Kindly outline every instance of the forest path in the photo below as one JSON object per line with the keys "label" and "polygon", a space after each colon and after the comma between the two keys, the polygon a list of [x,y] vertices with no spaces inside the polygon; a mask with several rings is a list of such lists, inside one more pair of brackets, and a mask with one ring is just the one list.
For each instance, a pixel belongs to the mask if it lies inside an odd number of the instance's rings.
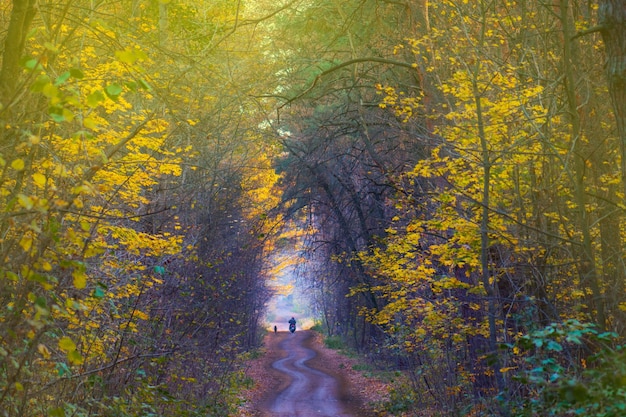
{"label": "forest path", "polygon": [[279,349],[287,353],[287,356],[274,362],[271,366],[286,375],[289,381],[289,385],[268,402],[270,411],[273,416],[279,417],[352,416],[345,412],[340,400],[339,381],[334,377],[322,371],[309,366],[306,363],[318,355],[312,347],[313,336],[310,331],[300,331],[295,333],[283,333],[283,339],[279,345]]}
{"label": "forest path", "polygon": [[335,359],[329,357],[327,350],[322,346],[320,338],[315,332],[307,330],[298,330],[293,334],[286,332],[271,333],[264,339],[265,352],[262,371],[265,375],[261,389],[264,393],[253,405],[252,415],[266,417],[352,417],[370,415],[361,408],[361,400],[355,397],[354,392],[343,372],[344,366]]}

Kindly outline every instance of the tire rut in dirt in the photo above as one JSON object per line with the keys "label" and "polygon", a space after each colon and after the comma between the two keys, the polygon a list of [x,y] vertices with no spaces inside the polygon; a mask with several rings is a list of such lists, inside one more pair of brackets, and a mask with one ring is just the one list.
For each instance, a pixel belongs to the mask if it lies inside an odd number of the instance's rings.
{"label": "tire rut in dirt", "polygon": [[316,356],[316,352],[306,346],[308,341],[312,336],[311,332],[305,331],[300,331],[293,334],[288,334],[280,344],[280,348],[287,352],[287,356],[274,362],[272,367],[288,376],[291,382],[287,387],[276,396],[270,406],[271,416],[276,417],[353,417],[347,411],[339,399],[339,385],[337,379],[330,375],[307,366],[307,362]]}

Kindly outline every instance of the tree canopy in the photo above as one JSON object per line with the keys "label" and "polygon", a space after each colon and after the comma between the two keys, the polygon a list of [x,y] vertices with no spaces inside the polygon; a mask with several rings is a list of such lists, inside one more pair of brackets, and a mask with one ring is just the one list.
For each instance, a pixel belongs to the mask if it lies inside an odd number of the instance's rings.
{"label": "tree canopy", "polygon": [[344,338],[354,349],[404,373],[407,383],[392,394],[390,411],[432,406],[451,415],[621,415],[626,407],[622,342],[626,331],[623,200],[626,187],[625,0],[579,1],[356,0],[70,1],[3,0],[0,16],[0,408],[3,416],[138,415],[224,416],[235,412],[246,354],[259,345],[264,313],[281,253],[298,253],[299,289],[307,293],[327,334]]}

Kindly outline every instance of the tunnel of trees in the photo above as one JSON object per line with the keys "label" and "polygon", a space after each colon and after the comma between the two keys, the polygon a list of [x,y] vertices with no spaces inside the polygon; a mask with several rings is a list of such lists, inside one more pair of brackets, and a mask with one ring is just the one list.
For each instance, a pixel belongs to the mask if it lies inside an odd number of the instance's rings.
{"label": "tunnel of trees", "polygon": [[182,0],[0,0],[0,414],[4,416],[225,416],[235,410],[247,353],[260,345],[262,324],[280,251],[298,252],[299,289],[310,298],[322,328],[383,368],[402,372],[407,381],[393,393],[397,406],[434,407],[450,415],[623,415],[626,405],[626,358],[621,347],[626,331],[624,198],[626,194],[626,2],[622,0],[442,0],[216,0],[201,2]]}

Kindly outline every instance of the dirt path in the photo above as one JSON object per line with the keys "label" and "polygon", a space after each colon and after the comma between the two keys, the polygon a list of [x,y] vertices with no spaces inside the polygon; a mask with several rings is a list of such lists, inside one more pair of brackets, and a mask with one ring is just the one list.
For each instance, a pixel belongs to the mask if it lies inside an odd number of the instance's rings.
{"label": "dirt path", "polygon": [[348,411],[348,406],[342,403],[341,398],[342,394],[339,380],[329,374],[311,367],[307,363],[317,355],[316,351],[311,348],[312,335],[310,331],[300,331],[293,334],[285,333],[279,345],[280,350],[285,351],[288,355],[274,362],[272,367],[285,375],[289,381],[289,385],[282,391],[266,402],[266,406],[274,417],[302,417],[327,416],[348,417],[353,415]]}
{"label": "dirt path", "polygon": [[352,369],[348,359],[324,347],[318,333],[305,330],[293,333],[281,332],[268,334],[264,342],[265,355],[251,365],[250,375],[255,381],[255,388],[247,394],[248,404],[240,415],[262,417],[361,417],[375,415],[365,407],[366,401],[371,400],[371,389],[382,391],[382,386],[376,386],[371,380],[365,385],[360,378],[364,378]]}

